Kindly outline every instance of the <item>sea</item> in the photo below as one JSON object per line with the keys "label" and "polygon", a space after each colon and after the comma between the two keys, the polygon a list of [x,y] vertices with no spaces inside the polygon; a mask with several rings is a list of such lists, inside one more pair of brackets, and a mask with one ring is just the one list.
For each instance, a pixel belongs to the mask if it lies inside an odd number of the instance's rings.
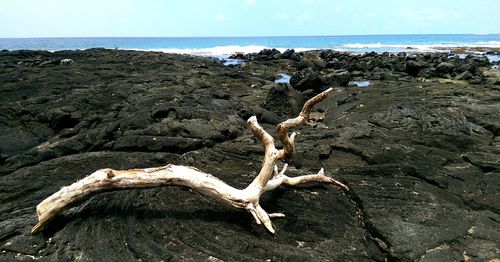
{"label": "sea", "polygon": [[457,47],[489,47],[500,48],[500,34],[420,34],[418,35],[356,35],[334,36],[302,36],[248,37],[89,37],[55,38],[0,38],[0,50],[46,50],[50,51],[98,48],[156,51],[223,58],[236,53],[254,53],[266,48],[275,48],[283,52],[287,49],[295,49],[295,51],[302,51],[318,49],[329,49],[356,53],[373,52],[424,52],[441,51]]}

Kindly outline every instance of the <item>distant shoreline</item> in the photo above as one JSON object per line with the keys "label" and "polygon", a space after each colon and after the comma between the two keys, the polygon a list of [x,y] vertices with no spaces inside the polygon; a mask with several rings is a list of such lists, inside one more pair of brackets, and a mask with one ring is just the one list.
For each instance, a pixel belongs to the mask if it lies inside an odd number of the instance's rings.
{"label": "distant shoreline", "polygon": [[53,53],[57,52],[72,51],[83,51],[91,49],[121,50],[126,51],[153,52],[158,52],[168,54],[189,55],[203,57],[210,57],[222,60],[229,65],[242,63],[238,59],[234,59],[234,57],[251,54],[256,54],[262,51],[274,49],[282,53],[288,50],[293,50],[296,52],[310,52],[330,50],[336,52],[355,54],[353,55],[360,54],[360,55],[373,52],[378,54],[387,53],[393,54],[404,53],[410,54],[433,53],[448,53],[451,55],[455,55],[464,57],[467,55],[482,56],[486,56],[490,62],[500,62],[500,47],[492,47],[458,46],[448,47],[438,46],[425,50],[421,50],[409,47],[402,50],[392,51],[366,51],[362,52],[356,51],[337,50],[329,48],[312,49],[300,48],[296,49],[292,48],[269,48],[264,46],[260,47],[254,46],[247,50],[248,52],[238,50],[224,54],[215,54],[212,52],[206,50],[197,52],[193,52],[193,50],[185,51],[181,49],[176,50],[154,49],[150,50],[146,49],[109,48],[101,47],[96,47],[80,49],[66,50],[31,50],[27,49],[9,50],[0,50],[0,52],[33,51],[44,51]]}
{"label": "distant shoreline", "polygon": [[342,52],[360,53],[373,52],[381,53],[386,52],[394,53],[403,52],[424,52],[449,51],[454,49],[456,53],[493,52],[497,54],[500,50],[500,34],[482,35],[465,34],[461,35],[371,35],[365,36],[361,35],[347,36],[297,36],[287,37],[283,36],[273,37],[188,37],[176,38],[169,37],[165,38],[139,37],[105,37],[97,38],[93,37],[65,38],[0,38],[0,50],[47,50],[51,51],[62,50],[71,50],[95,48],[101,48],[148,51],[156,51],[168,53],[187,54],[214,57],[222,57],[238,53],[255,53],[265,49],[276,49],[283,53],[286,49],[292,49],[296,51],[321,50],[329,49]]}

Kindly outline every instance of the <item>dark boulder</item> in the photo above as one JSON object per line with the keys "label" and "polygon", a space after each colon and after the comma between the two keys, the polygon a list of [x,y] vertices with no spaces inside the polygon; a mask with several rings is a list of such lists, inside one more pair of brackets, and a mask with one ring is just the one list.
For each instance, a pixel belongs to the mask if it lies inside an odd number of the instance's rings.
{"label": "dark boulder", "polygon": [[454,78],[457,80],[469,80],[473,78],[474,76],[473,74],[468,71],[465,71],[459,74]]}
{"label": "dark boulder", "polygon": [[300,60],[297,65],[298,70],[309,69],[317,71],[324,69],[326,67],[326,63],[321,59],[317,57],[305,57],[303,56]]}
{"label": "dark boulder", "polygon": [[244,53],[238,52],[236,53],[235,53],[229,56],[228,58],[231,59],[245,60],[247,58]]}
{"label": "dark boulder", "polygon": [[295,50],[293,49],[288,49],[286,50],[281,54],[281,58],[284,59],[289,59],[292,54],[295,54]]}
{"label": "dark boulder", "polygon": [[281,54],[280,58],[283,59],[288,59],[296,61],[300,61],[300,55],[296,53],[294,49],[287,49]]}
{"label": "dark boulder", "polygon": [[425,78],[430,78],[439,76],[440,77],[449,78],[449,75],[440,75],[436,73],[436,69],[433,67],[425,67],[418,71],[418,72],[416,76],[418,77]]}
{"label": "dark boulder", "polygon": [[406,68],[405,66],[406,73],[407,73],[412,76],[417,76],[421,70],[427,67],[428,66],[425,62],[411,60],[406,62]]}
{"label": "dark boulder", "polygon": [[254,60],[275,60],[280,58],[281,54],[282,53],[278,50],[274,48],[272,49],[264,49],[259,52],[256,56],[256,59]]}
{"label": "dark boulder", "polygon": [[285,84],[283,85],[276,85],[271,88],[267,96],[263,107],[268,110],[276,113],[280,115],[289,116],[293,116],[298,115],[305,101],[304,97],[299,93],[290,85]]}
{"label": "dark boulder", "polygon": [[80,117],[81,119],[81,114],[77,112],[70,112],[62,110],[62,108],[54,108],[46,111],[38,115],[38,119],[44,122],[48,123],[51,128],[57,131],[59,131],[65,128],[69,128],[73,127],[78,124]]}
{"label": "dark boulder", "polygon": [[437,74],[442,75],[447,74],[453,72],[453,71],[455,67],[456,66],[452,63],[448,62],[442,62],[438,64],[435,69]]}
{"label": "dark boulder", "polygon": [[290,84],[294,87],[293,88],[299,91],[304,91],[310,89],[316,90],[320,90],[323,85],[323,82],[318,71],[314,71],[306,69],[293,74],[290,80]]}
{"label": "dark boulder", "polygon": [[248,53],[250,54],[238,53],[234,54],[228,57],[230,59],[246,60],[251,61],[264,61],[280,59],[281,57],[281,52],[274,48],[272,49],[263,49],[257,53]]}
{"label": "dark boulder", "polygon": [[350,72],[341,69],[339,70],[330,70],[329,69],[321,71],[320,77],[322,81],[322,84],[328,86],[347,86],[349,82],[353,80]]}

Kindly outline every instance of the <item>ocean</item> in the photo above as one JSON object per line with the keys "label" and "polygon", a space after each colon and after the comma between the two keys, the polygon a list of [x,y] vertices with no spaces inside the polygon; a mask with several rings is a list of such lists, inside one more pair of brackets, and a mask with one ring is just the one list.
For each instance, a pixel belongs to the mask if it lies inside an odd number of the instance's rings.
{"label": "ocean", "polygon": [[437,47],[444,49],[458,46],[471,47],[495,47],[500,48],[500,34],[438,34],[434,35],[366,35],[344,36],[306,36],[252,37],[107,37],[51,38],[0,38],[0,50],[17,50],[21,49],[36,50],[46,50],[50,51],[84,49],[100,47],[135,50],[157,51],[218,57],[226,57],[237,52],[246,53],[257,52],[265,48],[275,48],[281,51],[292,48],[298,51],[317,49],[329,49],[359,53],[370,52],[435,51]]}

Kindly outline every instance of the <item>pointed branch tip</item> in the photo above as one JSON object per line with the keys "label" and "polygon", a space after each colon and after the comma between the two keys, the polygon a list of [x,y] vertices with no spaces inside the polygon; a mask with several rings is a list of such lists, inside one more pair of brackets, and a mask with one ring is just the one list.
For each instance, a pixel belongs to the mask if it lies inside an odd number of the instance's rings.
{"label": "pointed branch tip", "polygon": [[254,122],[258,121],[257,120],[256,116],[251,116],[247,121],[247,123]]}

